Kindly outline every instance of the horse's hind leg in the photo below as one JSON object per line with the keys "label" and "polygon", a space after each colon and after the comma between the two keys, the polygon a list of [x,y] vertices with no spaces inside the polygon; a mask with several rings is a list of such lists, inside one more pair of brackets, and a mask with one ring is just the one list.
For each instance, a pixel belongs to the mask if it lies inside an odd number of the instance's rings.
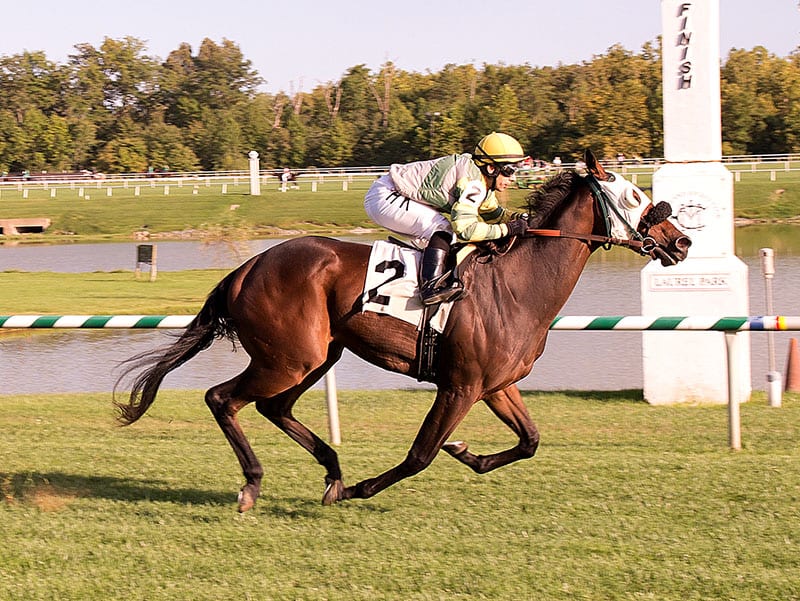
{"label": "horse's hind leg", "polygon": [[327,362],[311,373],[298,385],[280,394],[267,398],[261,398],[256,401],[257,410],[302,447],[314,456],[318,463],[326,469],[326,475],[325,479],[326,487],[322,504],[329,505],[340,499],[344,488],[342,481],[342,475],[337,453],[313,432],[293,416],[292,408],[299,397],[323,375],[338,359],[341,355],[341,349],[332,349]]}
{"label": "horse's hind leg", "polygon": [[504,389],[486,397],[484,401],[496,416],[518,435],[519,441],[515,447],[501,452],[483,456],[475,455],[468,450],[467,444],[461,441],[448,442],[442,447],[446,452],[471,468],[478,473],[485,473],[518,460],[532,457],[535,453],[539,442],[539,434],[535,425],[532,421],[522,400],[521,395],[516,385],[512,385]]}
{"label": "horse's hind leg", "polygon": [[239,410],[253,400],[235,395],[234,391],[240,386],[244,373],[228,381],[213,387],[206,392],[205,399],[207,404],[237,457],[241,466],[246,482],[239,494],[238,507],[240,513],[249,510],[254,504],[259,494],[261,482],[263,475],[263,469],[243,432],[236,416]]}

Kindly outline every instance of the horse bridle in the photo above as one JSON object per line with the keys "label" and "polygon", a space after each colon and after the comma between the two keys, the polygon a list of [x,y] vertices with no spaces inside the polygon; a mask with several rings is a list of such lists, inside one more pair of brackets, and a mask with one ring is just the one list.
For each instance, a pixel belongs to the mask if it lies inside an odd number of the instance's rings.
{"label": "horse bridle", "polygon": [[[660,202],[640,219],[646,225],[643,235],[626,220],[615,205],[610,200],[606,192],[592,173],[587,173],[585,179],[595,200],[601,211],[607,235],[584,234],[548,229],[528,229],[525,236],[562,237],[582,240],[590,243],[599,242],[604,250],[608,250],[613,246],[619,246],[631,249],[644,256],[651,256],[658,245],[654,238],[649,235],[649,229],[662,222],[671,215],[671,207],[665,202]],[[611,236],[612,227],[610,209],[622,223],[632,238],[624,239]],[[656,214],[654,219],[646,219],[654,210]]]}

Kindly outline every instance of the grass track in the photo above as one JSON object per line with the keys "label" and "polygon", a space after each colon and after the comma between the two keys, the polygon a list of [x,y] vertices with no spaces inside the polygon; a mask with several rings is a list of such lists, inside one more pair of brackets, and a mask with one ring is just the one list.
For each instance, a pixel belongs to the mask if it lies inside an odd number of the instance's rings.
{"label": "grass track", "polygon": [[[306,453],[249,408],[242,412],[243,425],[266,469],[265,488],[254,510],[242,516],[235,512],[235,494],[243,480],[234,457],[196,391],[165,391],[145,418],[130,428],[115,428],[108,395],[0,396],[0,567],[0,599],[704,599],[800,600],[800,396],[786,395],[781,410],[767,407],[762,394],[742,407],[743,451],[728,451],[724,406],[652,407],[640,402],[640,392],[525,394],[526,401],[543,435],[538,457],[479,477],[442,454],[429,469],[369,500],[321,507],[323,472]],[[395,391],[378,393],[348,393],[340,399],[344,442],[339,451],[347,483],[377,474],[403,458],[432,396],[428,391]],[[480,404],[455,434],[481,453],[511,445],[510,433]],[[322,435],[326,432],[322,393],[310,393],[298,404],[297,415]]]}

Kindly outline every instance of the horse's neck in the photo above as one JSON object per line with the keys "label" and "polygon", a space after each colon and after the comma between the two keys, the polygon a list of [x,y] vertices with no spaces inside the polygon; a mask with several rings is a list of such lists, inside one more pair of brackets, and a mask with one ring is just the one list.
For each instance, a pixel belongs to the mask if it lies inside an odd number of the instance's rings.
{"label": "horse's neck", "polygon": [[[543,306],[557,313],[566,302],[576,285],[591,253],[586,243],[578,240],[563,238],[559,239],[551,238],[528,244],[530,283],[530,288],[533,292],[531,299],[534,306]],[[547,304],[539,304],[545,300]]]}
{"label": "horse's neck", "polygon": [[[521,265],[528,265],[527,277],[528,281],[526,285],[531,292],[529,305],[532,311],[541,313],[540,318],[549,319],[556,315],[567,301],[578,281],[591,254],[590,248],[584,241],[568,238],[542,238],[528,239],[523,242],[524,246],[520,249]],[[549,227],[566,232],[581,234],[590,234],[593,222],[591,205],[584,205],[583,210],[567,210],[562,212]]]}

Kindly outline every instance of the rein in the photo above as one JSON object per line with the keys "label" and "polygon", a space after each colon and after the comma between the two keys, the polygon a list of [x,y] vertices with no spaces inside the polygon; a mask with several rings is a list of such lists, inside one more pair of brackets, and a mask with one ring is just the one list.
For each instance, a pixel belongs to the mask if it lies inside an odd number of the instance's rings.
{"label": "rein", "polygon": [[[593,174],[589,173],[584,178],[601,210],[606,231],[606,235],[582,234],[552,229],[530,229],[526,230],[526,236],[555,237],[577,239],[589,242],[599,242],[604,250],[608,250],[613,246],[619,246],[632,249],[645,257],[652,252],[656,245],[654,240],[648,236],[642,236],[620,213],[611,201]],[[611,219],[609,213],[609,207],[622,222],[631,235],[633,239],[622,239],[611,236]]]}
{"label": "rein", "polygon": [[609,236],[604,236],[589,234],[581,234],[552,229],[528,229],[525,236],[540,237],[553,237],[577,239],[589,242],[600,242],[606,250],[611,246],[620,246],[629,248],[644,255],[650,253],[645,248],[645,240],[638,240],[622,239]]}

